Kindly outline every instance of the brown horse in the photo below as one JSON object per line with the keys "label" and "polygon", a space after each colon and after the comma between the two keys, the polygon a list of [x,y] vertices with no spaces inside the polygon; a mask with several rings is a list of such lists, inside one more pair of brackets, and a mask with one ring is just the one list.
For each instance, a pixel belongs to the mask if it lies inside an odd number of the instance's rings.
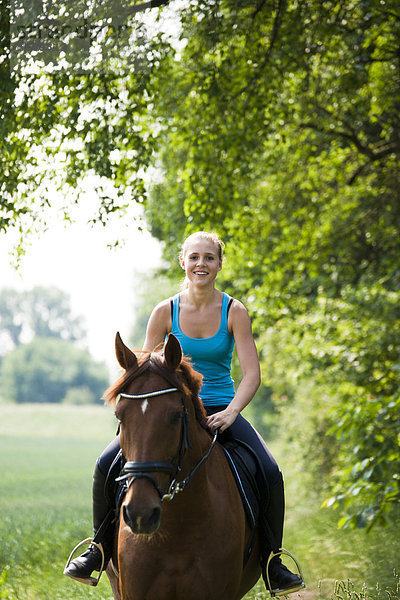
{"label": "brown horse", "polygon": [[239,600],[254,586],[260,575],[258,541],[248,562],[243,566],[244,551],[250,533],[238,490],[222,450],[206,427],[206,414],[198,395],[202,379],[183,358],[179,341],[170,333],[163,353],[146,353],[139,358],[124,345],[118,333],[116,339],[116,356],[125,373],[106,393],[107,403],[117,402],[116,415],[120,423],[120,441],[123,454],[127,461],[121,478],[127,489],[120,511],[119,529],[116,535],[114,556],[107,569],[115,600]]}

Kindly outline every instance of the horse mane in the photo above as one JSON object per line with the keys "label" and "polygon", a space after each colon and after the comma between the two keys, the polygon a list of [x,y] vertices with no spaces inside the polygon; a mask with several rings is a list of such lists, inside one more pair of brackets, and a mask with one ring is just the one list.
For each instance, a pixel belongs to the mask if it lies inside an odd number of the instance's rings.
{"label": "horse mane", "polygon": [[123,393],[130,384],[137,378],[147,371],[156,373],[168,381],[172,387],[176,387],[184,393],[185,398],[190,400],[193,404],[197,421],[204,429],[208,429],[206,422],[206,412],[199,395],[203,378],[202,375],[195,371],[187,357],[183,358],[178,368],[173,372],[166,367],[161,354],[157,353],[144,352],[138,359],[137,364],[124,372],[120,378],[105,391],[103,398],[106,404],[116,404],[118,399],[119,394]]}

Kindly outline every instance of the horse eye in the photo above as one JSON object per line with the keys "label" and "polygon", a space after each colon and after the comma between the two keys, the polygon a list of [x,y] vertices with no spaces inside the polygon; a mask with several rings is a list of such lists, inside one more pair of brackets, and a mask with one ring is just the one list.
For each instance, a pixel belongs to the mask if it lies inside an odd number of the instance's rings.
{"label": "horse eye", "polygon": [[170,423],[172,426],[176,426],[180,423],[181,419],[181,413],[180,411],[178,412],[173,413],[170,419]]}

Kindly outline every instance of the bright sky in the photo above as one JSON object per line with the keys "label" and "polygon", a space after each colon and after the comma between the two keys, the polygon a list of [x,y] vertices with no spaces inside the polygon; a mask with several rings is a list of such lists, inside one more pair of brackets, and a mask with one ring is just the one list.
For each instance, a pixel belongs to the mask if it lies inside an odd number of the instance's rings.
{"label": "bright sky", "polygon": [[[55,286],[70,295],[72,312],[75,316],[82,315],[88,333],[87,344],[92,356],[97,360],[105,361],[113,374],[117,366],[114,351],[115,331],[120,331],[122,338],[127,340],[134,322],[135,289],[140,285],[140,273],[158,266],[161,261],[161,245],[146,231],[139,231],[137,222],[130,218],[131,225],[127,225],[128,218],[116,220],[106,227],[99,226],[92,228],[86,224],[86,216],[80,208],[75,217],[76,223],[66,226],[59,220],[55,219],[48,231],[33,238],[18,273],[10,263],[10,253],[13,248],[14,241],[11,235],[0,237],[0,288],[30,289],[36,286]],[[117,239],[126,239],[126,244],[117,249],[111,249],[106,246]]]}

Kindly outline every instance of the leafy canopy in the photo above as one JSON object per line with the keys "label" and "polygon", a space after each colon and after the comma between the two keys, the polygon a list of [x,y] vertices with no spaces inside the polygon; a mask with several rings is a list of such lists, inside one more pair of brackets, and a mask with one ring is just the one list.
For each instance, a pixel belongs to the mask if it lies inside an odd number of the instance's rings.
{"label": "leafy canopy", "polygon": [[[268,383],[298,406],[308,400],[301,395],[312,386],[313,422],[317,425],[304,442],[305,449],[318,440],[322,453],[334,434],[339,439],[327,478],[337,486],[331,503],[344,502],[351,524],[371,524],[386,519],[400,498],[399,396],[399,222],[400,16],[397,0],[193,0],[183,3],[173,2],[151,21],[139,21],[125,4],[94,3],[90,9],[77,3],[54,3],[51,16],[76,15],[90,21],[82,42],[76,27],[69,37],[68,51],[43,65],[39,72],[31,68],[29,51],[18,55],[18,69],[10,70],[10,14],[1,8],[3,49],[1,99],[1,230],[26,222],[50,202],[48,193],[32,195],[33,188],[45,192],[45,176],[39,166],[39,156],[62,157],[63,176],[53,173],[60,186],[70,185],[72,203],[77,200],[76,188],[83,172],[93,171],[120,191],[114,198],[104,191],[99,204],[99,219],[131,202],[143,202],[153,235],[166,242],[166,257],[175,262],[177,247],[184,234],[195,229],[217,228],[226,240],[228,261],[223,273],[225,288],[245,301],[254,318],[254,328],[267,358],[273,350],[280,363]],[[158,170],[146,197],[143,175],[151,164]],[[161,26],[169,14],[174,26]]]}
{"label": "leafy canopy", "polygon": [[[166,254],[172,261],[179,239],[194,229],[217,228],[228,243],[224,280],[226,289],[246,302],[253,316],[265,361],[274,355],[275,373],[268,370],[272,387],[294,403],[301,408],[308,399],[301,396],[314,388],[309,401],[315,408],[303,451],[318,444],[320,461],[335,493],[327,504],[341,503],[348,511],[341,524],[370,525],[385,520],[400,500],[399,343],[399,241],[400,237],[399,166],[400,65],[398,58],[400,35],[400,15],[397,2],[372,0],[348,2],[299,2],[193,2],[181,12],[182,36],[186,43],[178,58],[172,50],[154,75],[162,92],[157,115],[161,124],[163,181],[154,185],[146,210],[154,235],[166,241]],[[333,435],[338,439],[328,466],[324,458]]]}

